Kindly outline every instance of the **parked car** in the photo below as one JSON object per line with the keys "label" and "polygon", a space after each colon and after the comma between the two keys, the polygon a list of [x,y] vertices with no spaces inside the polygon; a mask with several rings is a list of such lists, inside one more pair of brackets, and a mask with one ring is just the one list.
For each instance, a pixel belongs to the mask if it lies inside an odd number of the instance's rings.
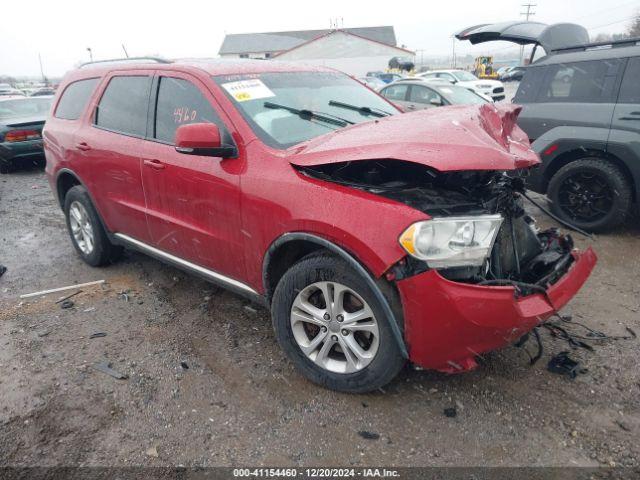
{"label": "parked car", "polygon": [[54,97],[29,98],[25,97],[6,97],[0,97],[0,173],[7,173],[15,167],[28,162],[37,162],[42,163],[44,156],[41,132]]}
{"label": "parked car", "polygon": [[500,77],[515,67],[511,66],[506,66],[498,68],[496,72],[498,75]]}
{"label": "parked car", "polygon": [[516,341],[563,306],[585,282],[597,259],[592,250],[575,251],[570,238],[555,230],[538,231],[521,207],[522,174],[540,162],[514,121],[518,107],[487,104],[401,114],[390,102],[346,75],[332,70],[271,61],[192,61],[141,63],[134,61],[89,64],[66,75],[44,130],[47,176],[65,214],[71,240],[80,257],[92,267],[115,261],[123,246],[134,248],[243,294],[270,308],[276,337],[288,357],[307,378],[327,387],[352,393],[375,390],[393,379],[407,360],[425,368],[457,373],[475,367],[475,356]]}
{"label": "parked car", "polygon": [[366,76],[369,77],[376,77],[383,81],[385,84],[391,83],[402,78],[402,75],[395,73],[389,73],[378,71],[374,71],[372,72],[368,72]]}
{"label": "parked car", "polygon": [[363,83],[370,88],[376,91],[378,91],[386,85],[388,84],[384,82],[384,81],[377,77],[369,76],[365,76],[367,77],[359,77],[358,80]]}
{"label": "parked car", "polygon": [[452,84],[467,88],[492,98],[496,102],[505,99],[504,87],[502,83],[497,80],[479,79],[471,73],[463,70],[434,70],[416,75],[428,79],[432,79],[436,78],[445,80]]}
{"label": "parked car", "polygon": [[523,77],[527,67],[513,67],[508,71],[500,75],[500,80],[504,82],[513,81],[521,81]]}
{"label": "parked car", "polygon": [[466,88],[446,83],[426,82],[419,78],[413,79],[403,79],[386,86],[379,93],[405,111],[410,111],[450,105],[457,105],[484,104],[492,101]]}
{"label": "parked car", "polygon": [[548,25],[538,24],[534,26],[513,22],[472,28],[458,35],[473,42],[517,39],[518,43],[532,43],[537,50],[542,49],[545,54],[528,66],[513,101],[524,106],[518,122],[528,135],[534,149],[541,155],[542,164],[531,172],[526,184],[534,191],[547,194],[553,211],[557,216],[585,230],[604,231],[621,224],[637,202],[640,189],[640,67],[640,47],[636,38],[613,42],[589,43],[588,31],[580,25],[566,24]]}
{"label": "parked car", "polygon": [[10,87],[0,88],[0,97],[8,96],[12,96],[13,97],[17,96],[21,97],[26,95],[22,92],[23,91]]}
{"label": "parked car", "polygon": [[43,87],[45,88],[40,88],[30,93],[30,96],[51,96],[55,94],[55,90],[53,88],[49,87]]}

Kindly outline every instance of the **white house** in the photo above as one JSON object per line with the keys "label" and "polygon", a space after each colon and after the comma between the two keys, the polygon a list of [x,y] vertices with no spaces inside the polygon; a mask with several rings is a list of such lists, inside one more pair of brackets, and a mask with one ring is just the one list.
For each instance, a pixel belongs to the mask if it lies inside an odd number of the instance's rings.
{"label": "white house", "polygon": [[387,69],[389,60],[394,57],[410,58],[413,62],[415,54],[411,51],[379,42],[342,30],[334,30],[324,35],[283,52],[273,57],[278,60],[298,62],[329,67],[337,69],[354,76],[362,76],[371,71],[383,71]]}
{"label": "white house", "polygon": [[226,35],[219,53],[222,58],[252,58],[273,59],[319,65],[335,68],[351,75],[361,76],[370,71],[383,71],[387,69],[389,60],[394,57],[408,58],[413,61],[415,56],[414,52],[396,46],[396,39],[393,27],[389,26],[325,30],[320,30]]}

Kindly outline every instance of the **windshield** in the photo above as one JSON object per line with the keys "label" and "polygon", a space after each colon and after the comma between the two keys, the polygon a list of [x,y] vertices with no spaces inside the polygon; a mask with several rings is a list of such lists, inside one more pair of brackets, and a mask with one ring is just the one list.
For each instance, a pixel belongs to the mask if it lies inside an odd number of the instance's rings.
{"label": "windshield", "polygon": [[453,104],[479,104],[488,103],[488,101],[480,96],[464,87],[450,86],[443,86],[436,89],[448,100]]}
{"label": "windshield", "polygon": [[[275,148],[286,148],[343,127],[335,122],[322,121],[323,116],[343,120],[342,124],[360,123],[376,119],[379,115],[371,115],[372,111],[392,114],[399,113],[397,109],[369,89],[347,75],[335,72],[284,72],[245,75],[219,76],[213,78],[232,101],[260,139],[265,143]],[[299,111],[311,112],[315,115],[300,115]],[[348,104],[350,108],[345,108],[344,104]],[[273,108],[277,105],[284,108]]]}
{"label": "windshield", "polygon": [[30,98],[16,99],[0,101],[0,119],[4,120],[6,119],[31,116],[42,116],[43,118],[47,115],[52,102],[52,97],[48,98]]}
{"label": "windshield", "polygon": [[474,75],[468,72],[464,71],[456,71],[458,72],[453,72],[453,74],[459,82],[460,81],[475,81],[479,79]]}

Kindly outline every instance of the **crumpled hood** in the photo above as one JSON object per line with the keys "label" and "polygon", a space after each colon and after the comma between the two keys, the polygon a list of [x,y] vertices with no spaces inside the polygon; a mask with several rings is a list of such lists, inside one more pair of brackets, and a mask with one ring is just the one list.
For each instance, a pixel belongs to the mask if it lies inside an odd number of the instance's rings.
{"label": "crumpled hood", "polygon": [[487,170],[510,170],[532,166],[540,162],[539,157],[531,148],[526,134],[515,124],[521,107],[512,104],[504,105],[485,104],[478,106],[455,106],[436,108],[391,116],[343,128],[290,148],[287,153],[289,162],[298,166],[310,166],[353,161],[381,159],[403,160],[425,165],[440,171]]}

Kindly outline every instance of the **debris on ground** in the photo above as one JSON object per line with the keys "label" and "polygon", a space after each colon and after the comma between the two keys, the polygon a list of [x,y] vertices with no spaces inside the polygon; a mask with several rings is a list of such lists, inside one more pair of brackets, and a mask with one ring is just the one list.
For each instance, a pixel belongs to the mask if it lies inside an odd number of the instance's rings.
{"label": "debris on ground", "polygon": [[1,264],[0,265],[0,277],[7,271],[7,267]]}
{"label": "debris on ground", "polygon": [[81,291],[83,290],[79,290],[67,296],[61,298],[54,303],[58,304],[61,303],[83,292]]}
{"label": "debris on ground", "polygon": [[189,366],[186,362],[182,361],[183,362],[180,362],[181,367],[186,370],[190,369],[189,368]]}
{"label": "debris on ground", "polygon": [[569,352],[563,351],[551,358],[548,363],[547,368],[550,372],[562,375],[567,375],[572,379],[576,378],[578,374],[583,374],[587,372],[587,369],[580,367],[580,362],[576,361],[569,357]]}
{"label": "debris on ground", "polygon": [[359,435],[363,438],[369,440],[378,440],[381,436],[377,433],[363,430],[358,432]]}
{"label": "debris on ground", "polygon": [[37,296],[44,295],[77,288],[84,287],[101,284],[105,283],[105,279],[101,280],[84,283],[51,289],[25,294],[20,295],[21,300],[22,299]]}
{"label": "debris on ground", "polygon": [[444,413],[446,417],[451,418],[455,418],[457,415],[457,411],[455,407],[449,407],[444,409]]}
{"label": "debris on ground", "polygon": [[149,448],[146,451],[146,455],[150,457],[157,458],[159,457],[158,450],[157,452],[157,447],[154,446]]}
{"label": "debris on ground", "polygon": [[62,309],[67,309],[71,308],[75,305],[73,301],[68,299],[63,301],[62,302],[60,305]]}
{"label": "debris on ground", "polygon": [[107,362],[99,362],[101,363],[93,364],[93,368],[101,372],[111,376],[117,379],[128,379],[128,375],[119,372],[111,368],[111,364]]}
{"label": "debris on ground", "polygon": [[130,290],[123,290],[118,293],[118,297],[121,299],[126,300],[124,301],[129,302],[130,299],[129,294]]}
{"label": "debris on ground", "polygon": [[91,339],[105,337],[107,336],[107,333],[105,332],[95,332],[89,336],[89,339]]}

